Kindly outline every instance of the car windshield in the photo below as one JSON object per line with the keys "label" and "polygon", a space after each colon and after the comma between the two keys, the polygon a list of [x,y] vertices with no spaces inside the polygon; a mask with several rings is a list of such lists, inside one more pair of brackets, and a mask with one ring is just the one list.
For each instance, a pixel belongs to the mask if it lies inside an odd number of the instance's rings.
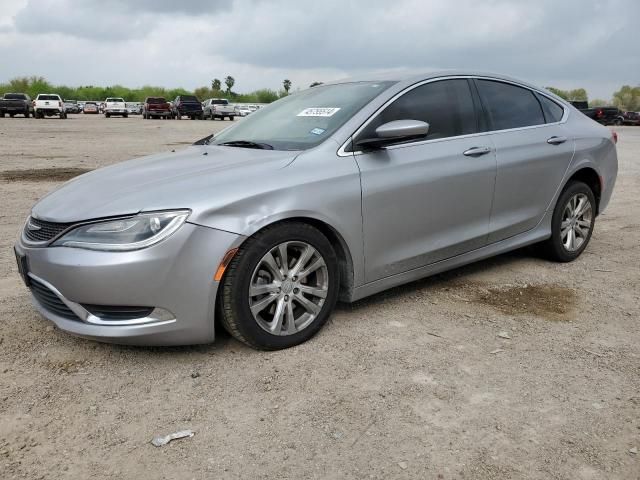
{"label": "car windshield", "polygon": [[354,82],[314,87],[281,99],[268,106],[257,110],[249,117],[233,127],[221,132],[208,143],[217,145],[233,142],[250,142],[256,144],[266,144],[278,150],[305,150],[320,144],[370,101],[391,86],[395,82]]}
{"label": "car windshield", "polygon": [[224,99],[220,99],[222,100],[212,100],[211,103],[217,105],[228,105],[228,100]]}
{"label": "car windshield", "polygon": [[59,100],[59,97],[56,95],[49,95],[43,94],[45,95],[39,95],[38,99],[41,100]]}
{"label": "car windshield", "polygon": [[195,102],[199,103],[199,100],[194,96],[181,96],[180,98],[182,102]]}
{"label": "car windshield", "polygon": [[123,102],[125,101],[121,98],[108,98],[107,97],[106,102]]}
{"label": "car windshield", "polygon": [[22,94],[5,94],[4,97],[4,99],[9,100],[15,99],[16,100],[26,100],[26,96]]}
{"label": "car windshield", "polygon": [[149,98],[147,101],[148,104],[162,104],[166,103],[166,100],[164,98],[160,97],[156,98]]}

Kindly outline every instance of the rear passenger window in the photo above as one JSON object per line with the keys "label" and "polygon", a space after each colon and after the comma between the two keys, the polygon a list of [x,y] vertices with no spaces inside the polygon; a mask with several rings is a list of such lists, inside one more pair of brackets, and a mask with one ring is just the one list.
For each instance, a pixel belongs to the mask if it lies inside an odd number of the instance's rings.
{"label": "rear passenger window", "polygon": [[477,80],[478,88],[489,117],[493,130],[502,130],[544,124],[545,120],[540,104],[534,94],[530,90],[513,85],[495,81],[483,80]]}
{"label": "rear passenger window", "polygon": [[537,98],[538,98],[541,104],[546,118],[546,122],[549,123],[559,122],[562,118],[564,113],[564,109],[559,105],[555,102],[548,98],[542,95],[537,94]]}
{"label": "rear passenger window", "polygon": [[375,137],[375,129],[381,125],[396,120],[419,120],[430,124],[429,132],[426,139],[435,139],[475,133],[477,129],[474,107],[468,82],[464,79],[455,79],[432,82],[415,88],[400,97],[381,112],[365,129],[358,137],[363,138],[370,138]]}

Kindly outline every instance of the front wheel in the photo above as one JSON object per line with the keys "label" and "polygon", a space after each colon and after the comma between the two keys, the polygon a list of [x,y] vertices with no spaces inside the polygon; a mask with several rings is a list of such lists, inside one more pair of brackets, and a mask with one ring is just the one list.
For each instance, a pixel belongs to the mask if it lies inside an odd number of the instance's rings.
{"label": "front wheel", "polygon": [[596,200],[593,192],[587,184],[579,181],[572,181],[565,187],[556,204],[552,219],[552,236],[542,244],[544,251],[551,260],[562,262],[570,262],[579,257],[588,244],[594,229],[596,209]]}
{"label": "front wheel", "polygon": [[285,223],[268,227],[247,240],[240,248],[229,265],[221,283],[219,294],[220,318],[225,329],[238,340],[254,348],[266,350],[275,350],[295,346],[313,337],[327,321],[337,301],[339,282],[339,274],[337,258],[332,245],[322,233],[313,226],[300,223]]}

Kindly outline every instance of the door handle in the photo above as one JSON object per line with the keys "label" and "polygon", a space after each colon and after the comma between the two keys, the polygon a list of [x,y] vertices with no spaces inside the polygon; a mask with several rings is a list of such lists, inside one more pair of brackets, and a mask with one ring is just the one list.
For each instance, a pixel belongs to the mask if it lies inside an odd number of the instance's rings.
{"label": "door handle", "polygon": [[548,144],[555,145],[559,145],[566,142],[568,137],[552,136],[547,141]]}
{"label": "door handle", "polygon": [[491,152],[493,150],[489,147],[484,146],[486,147],[473,147],[463,152],[463,155],[468,156],[472,156],[472,157],[484,155]]}

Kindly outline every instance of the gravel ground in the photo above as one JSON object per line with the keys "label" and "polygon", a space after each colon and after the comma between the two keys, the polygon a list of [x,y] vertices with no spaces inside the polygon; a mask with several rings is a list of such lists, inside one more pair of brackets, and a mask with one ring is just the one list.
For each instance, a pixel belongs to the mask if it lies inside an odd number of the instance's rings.
{"label": "gravel ground", "polygon": [[[581,258],[570,264],[548,263],[527,250],[505,255],[383,293],[352,305],[342,305],[319,335],[306,344],[284,351],[267,353],[250,350],[222,333],[213,345],[181,348],[135,348],[101,344],[68,336],[40,317],[30,305],[28,292],[19,281],[11,247],[33,203],[67,176],[153,152],[180,148],[230,122],[141,120],[75,115],[66,120],[0,119],[0,343],[0,477],[37,479],[124,478],[270,478],[597,479],[640,479],[640,218],[637,207],[640,184],[640,128],[619,127],[620,172],[614,196],[607,212],[598,219],[591,243]],[[158,448],[151,445],[153,436],[191,428],[196,435]]]}

